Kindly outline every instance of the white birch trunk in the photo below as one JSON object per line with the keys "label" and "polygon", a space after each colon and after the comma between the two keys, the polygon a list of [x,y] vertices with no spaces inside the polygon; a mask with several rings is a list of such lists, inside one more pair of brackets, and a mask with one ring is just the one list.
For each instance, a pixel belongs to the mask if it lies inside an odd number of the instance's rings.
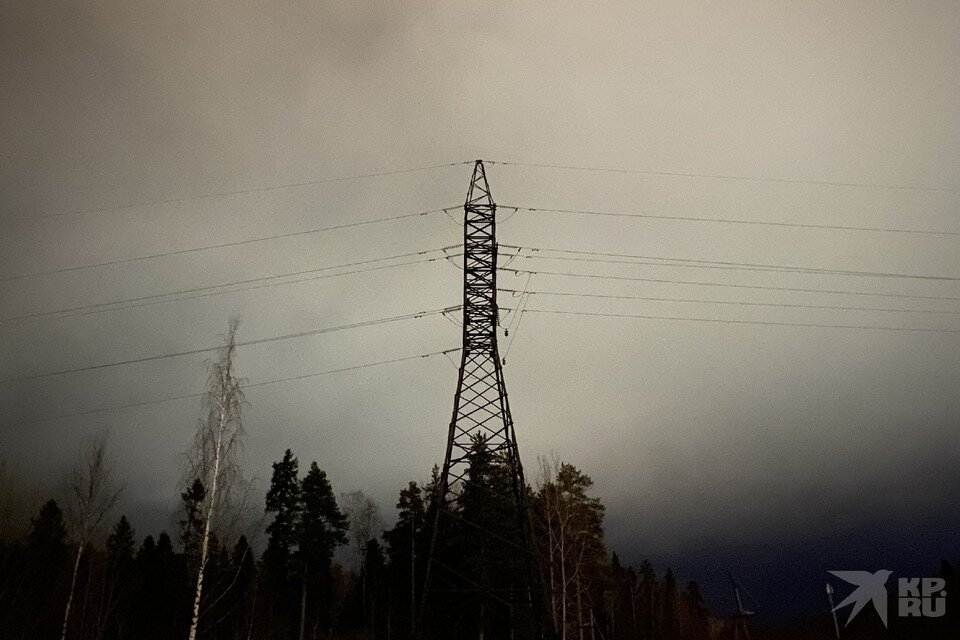
{"label": "white birch trunk", "polygon": [[196,640],[199,619],[203,582],[209,547],[209,542],[211,527],[217,495],[222,442],[226,416],[225,398],[221,395],[219,413],[219,420],[216,439],[211,486],[208,507],[204,527],[201,549],[201,554],[197,578],[191,623],[187,640]]}
{"label": "white birch trunk", "polygon": [[72,573],[71,583],[65,608],[64,617],[62,627],[61,640],[66,639],[73,598],[74,598],[76,582],[80,563],[85,543],[81,542],[78,549]]}

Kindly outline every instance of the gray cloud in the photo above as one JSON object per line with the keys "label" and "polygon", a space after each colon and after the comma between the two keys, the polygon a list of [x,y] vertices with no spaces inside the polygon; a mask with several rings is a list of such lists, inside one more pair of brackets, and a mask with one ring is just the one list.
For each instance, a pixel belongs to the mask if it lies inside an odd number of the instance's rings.
{"label": "gray cloud", "polygon": [[[957,231],[960,137],[954,64],[960,55],[955,3],[893,3],[867,9],[831,3],[778,6],[746,2],[720,7],[637,3],[505,3],[469,8],[422,3],[121,3],[3,2],[0,18],[0,222],[0,274],[7,276],[454,205],[463,199],[469,167],[23,222],[28,217],[482,157],[574,165],[948,188],[954,191],[900,190],[578,172],[489,165],[494,196],[501,204]],[[811,539],[893,518],[938,530],[955,492],[960,348],[952,335],[529,315],[518,330],[505,373],[527,468],[553,449],[584,468],[609,506],[612,542],[629,553],[670,559],[699,547],[773,544],[779,535]],[[440,262],[166,305],[3,327],[0,377],[15,376],[214,344],[231,313],[243,316],[243,337],[254,338],[458,304],[460,275]],[[441,456],[456,371],[441,357],[261,388],[250,394],[246,467],[264,481],[285,446],[328,469],[338,490],[364,489],[388,509],[406,480],[425,476]],[[15,421],[196,392],[204,382],[203,357],[192,357],[0,386],[0,452],[51,484],[89,433],[110,429],[131,487],[127,499],[141,533],[168,526],[180,459],[200,412],[194,400],[18,427]],[[502,243],[834,268],[959,275],[957,239],[520,213],[501,225]],[[440,215],[234,249],[0,283],[2,313],[16,315],[455,244],[461,230]],[[435,317],[242,350],[238,365],[252,382],[455,347],[458,327]],[[790,322],[957,328],[956,316],[750,308],[610,300],[582,302],[596,311]],[[645,277],[958,296],[954,283],[642,267]],[[849,305],[852,297],[536,277],[531,289]],[[636,276],[639,267],[519,261],[519,266]],[[857,298],[857,302],[957,311],[956,302]],[[580,303],[543,297],[530,306],[570,310]],[[503,273],[506,284],[520,289],[524,280]]]}

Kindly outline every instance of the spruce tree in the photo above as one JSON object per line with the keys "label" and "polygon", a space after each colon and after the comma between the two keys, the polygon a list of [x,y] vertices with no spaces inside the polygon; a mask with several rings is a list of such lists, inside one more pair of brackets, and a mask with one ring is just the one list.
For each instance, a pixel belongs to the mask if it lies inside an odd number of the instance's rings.
{"label": "spruce tree", "polygon": [[100,629],[106,629],[109,635],[119,635],[119,631],[132,609],[133,595],[131,588],[133,581],[134,567],[135,535],[134,530],[125,516],[121,516],[112,531],[106,542],[106,573],[104,577],[105,583],[101,594],[103,601],[100,610]]}
{"label": "spruce tree", "polygon": [[118,564],[122,563],[125,564],[133,560],[135,543],[135,533],[127,518],[123,514],[115,526],[107,541],[107,553],[112,562]]}
{"label": "spruce tree", "polygon": [[51,614],[66,598],[65,579],[69,578],[69,561],[67,543],[67,534],[62,512],[56,501],[50,500],[41,507],[37,516],[31,520],[32,528],[27,538],[26,561],[18,581],[22,589],[16,608],[19,614],[12,622],[21,627],[22,637],[55,637],[59,630],[57,616]]}
{"label": "spruce tree", "polygon": [[273,471],[270,486],[266,496],[266,512],[273,515],[273,519],[266,528],[269,539],[263,557],[262,587],[259,592],[264,594],[264,608],[266,615],[262,625],[269,630],[269,637],[288,638],[290,634],[287,630],[293,619],[295,610],[291,570],[291,558],[296,549],[298,527],[301,509],[301,489],[298,477],[298,461],[288,448],[281,461],[273,463]]}
{"label": "spruce tree", "polygon": [[269,538],[263,561],[274,571],[282,570],[285,575],[288,570],[288,562],[296,543],[297,531],[301,508],[301,488],[298,479],[298,460],[292,454],[291,450],[287,448],[281,461],[273,463],[273,473],[270,487],[266,495],[266,512],[273,514],[273,521],[265,528]]}
{"label": "spruce tree", "polygon": [[67,535],[62,512],[55,500],[49,500],[41,508],[36,518],[31,519],[32,529],[28,536],[28,546],[33,550],[58,556],[65,554],[66,548],[65,544]]}

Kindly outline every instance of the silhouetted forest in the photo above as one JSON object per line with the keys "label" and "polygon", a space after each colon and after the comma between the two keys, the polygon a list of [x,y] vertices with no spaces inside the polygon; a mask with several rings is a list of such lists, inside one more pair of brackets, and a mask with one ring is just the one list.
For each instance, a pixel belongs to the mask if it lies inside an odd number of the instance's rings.
{"label": "silhouetted forest", "polygon": [[[396,524],[379,533],[377,507],[360,493],[338,495],[316,461],[304,466],[289,449],[274,465],[264,510],[266,543],[261,552],[251,549],[246,532],[230,538],[210,533],[196,637],[224,639],[321,638],[408,638],[422,584],[437,474],[428,483],[411,482],[398,493]],[[72,601],[65,637],[79,639],[188,638],[203,544],[205,487],[197,478],[181,492],[177,531],[138,534],[122,513],[87,539],[81,554],[80,531],[72,528],[65,506],[50,498],[39,506],[23,535],[15,535],[5,526],[0,541],[0,624],[4,638],[60,638],[68,599]],[[530,489],[538,548],[552,584],[551,599],[560,638],[716,638],[723,624],[709,613],[695,583],[679,584],[671,570],[659,576],[648,562],[636,568],[623,565],[603,544],[603,504],[590,494],[591,478],[568,463],[558,463],[554,475]],[[357,559],[348,567],[334,561],[334,551],[348,545]],[[456,609],[436,606],[429,615],[450,617],[449,624],[455,626]],[[563,548],[549,545],[550,529],[565,537]],[[4,525],[12,525],[8,508]]]}
{"label": "silhouetted forest", "polygon": [[[441,480],[437,466],[427,481],[411,481],[399,490],[393,527],[385,528],[377,505],[361,492],[338,493],[317,461],[303,462],[288,448],[273,465],[263,503],[255,505],[238,460],[244,436],[242,389],[232,369],[237,323],[233,321],[217,360],[210,365],[201,421],[186,454],[177,510],[172,531],[137,532],[118,507],[124,484],[116,475],[114,454],[103,436],[86,445],[56,498],[38,496],[34,487],[0,465],[0,638],[94,640],[204,638],[212,640],[405,639],[414,636],[421,606],[431,638],[524,638],[520,625],[484,622],[477,627],[475,611],[453,592],[423,604],[421,600]],[[560,640],[718,640],[747,637],[743,628],[708,611],[696,582],[681,582],[670,569],[659,574],[649,562],[629,567],[607,548],[604,537],[605,506],[593,492],[592,478],[571,463],[555,458],[538,460],[534,481],[524,488],[535,554],[544,586],[544,607]],[[503,502],[506,464],[477,436],[455,509],[465,521],[484,522],[493,532],[509,509]],[[442,531],[448,537],[442,562],[492,586],[516,579],[510,564],[479,569],[485,558],[465,529]],[[807,638],[828,637],[829,621],[814,620]],[[947,593],[956,591],[952,574]]]}

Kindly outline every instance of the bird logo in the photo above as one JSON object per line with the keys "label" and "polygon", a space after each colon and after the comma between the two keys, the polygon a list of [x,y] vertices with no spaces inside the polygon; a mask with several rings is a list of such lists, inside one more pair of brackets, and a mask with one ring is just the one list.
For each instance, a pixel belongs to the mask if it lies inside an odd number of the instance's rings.
{"label": "bird logo", "polygon": [[849,624],[870,600],[883,623],[887,627],[887,593],[885,585],[892,572],[888,570],[880,570],[873,573],[862,571],[830,571],[830,573],[847,582],[858,587],[832,610],[833,612],[850,604],[854,604],[849,617],[845,626]]}

